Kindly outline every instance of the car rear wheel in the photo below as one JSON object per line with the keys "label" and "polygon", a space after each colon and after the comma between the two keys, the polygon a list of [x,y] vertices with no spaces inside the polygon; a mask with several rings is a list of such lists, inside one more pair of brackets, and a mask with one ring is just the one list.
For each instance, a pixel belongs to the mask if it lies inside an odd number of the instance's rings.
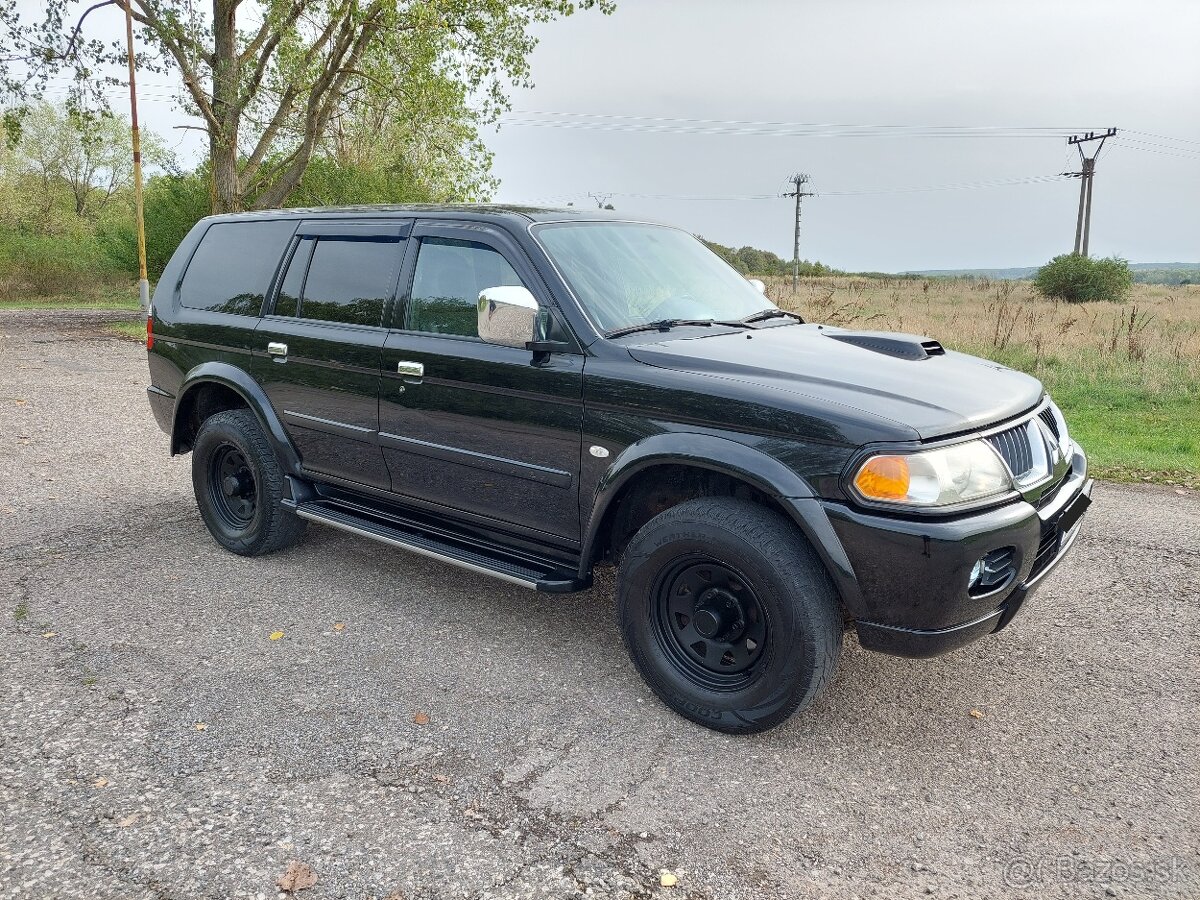
{"label": "car rear wheel", "polygon": [[303,537],[307,523],[282,505],[284,477],[277,460],[254,414],[246,409],[217,412],[202,423],[194,442],[192,465],[193,486],[200,513],[213,537],[225,548],[242,555],[264,555],[295,544]]}
{"label": "car rear wheel", "polygon": [[840,650],[842,631],[837,594],[819,559],[797,528],[776,512],[748,502],[726,498],[703,498],[684,502],[658,515],[639,530],[624,552],[620,566],[618,609],[622,633],[634,664],[653,691],[676,712],[707,727],[726,732],[749,733],[767,730],[809,705],[832,676]]}

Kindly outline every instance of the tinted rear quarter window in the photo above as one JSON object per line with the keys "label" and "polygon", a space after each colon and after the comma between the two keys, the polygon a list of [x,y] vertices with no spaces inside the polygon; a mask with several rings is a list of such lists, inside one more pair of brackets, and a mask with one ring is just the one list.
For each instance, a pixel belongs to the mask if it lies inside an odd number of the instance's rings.
{"label": "tinted rear quarter window", "polygon": [[296,226],[296,221],[280,220],[217,222],[207,229],[189,263],[180,287],[180,304],[186,308],[231,314],[255,316],[259,315],[264,298],[281,256]]}

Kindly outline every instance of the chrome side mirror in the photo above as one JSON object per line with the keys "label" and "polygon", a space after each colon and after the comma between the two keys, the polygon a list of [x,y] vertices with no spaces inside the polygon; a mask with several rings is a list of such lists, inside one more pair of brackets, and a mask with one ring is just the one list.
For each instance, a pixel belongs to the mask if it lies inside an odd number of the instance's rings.
{"label": "chrome side mirror", "polygon": [[760,294],[765,294],[766,286],[764,282],[759,279],[752,278],[748,280],[749,284],[753,286]]}
{"label": "chrome side mirror", "polygon": [[539,305],[530,291],[522,286],[497,286],[481,291],[478,298],[477,319],[478,336],[485,342],[496,345],[524,349],[528,343],[537,339],[537,324]]}

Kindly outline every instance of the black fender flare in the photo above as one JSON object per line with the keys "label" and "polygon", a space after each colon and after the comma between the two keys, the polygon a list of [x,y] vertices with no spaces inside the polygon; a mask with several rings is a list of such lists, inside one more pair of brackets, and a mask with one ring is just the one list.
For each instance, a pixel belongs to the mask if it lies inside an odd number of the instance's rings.
{"label": "black fender flare", "polygon": [[729,439],[704,434],[660,433],[642,439],[628,446],[614,460],[597,485],[583,541],[580,574],[585,575],[591,568],[602,524],[610,505],[630,479],[657,465],[687,465],[722,473],[753,486],[779,503],[821,557],[848,610],[855,614],[861,607],[861,593],[851,563],[820,501],[804,478],[778,460],[752,447]]}
{"label": "black fender flare", "polygon": [[219,384],[237,393],[255,414],[263,428],[280,464],[288,474],[298,476],[302,474],[300,456],[260,384],[243,369],[228,363],[217,361],[207,361],[187,372],[176,398],[172,421],[171,440],[171,454],[176,455],[180,450],[180,415],[186,404],[189,394],[203,384],[212,383]]}

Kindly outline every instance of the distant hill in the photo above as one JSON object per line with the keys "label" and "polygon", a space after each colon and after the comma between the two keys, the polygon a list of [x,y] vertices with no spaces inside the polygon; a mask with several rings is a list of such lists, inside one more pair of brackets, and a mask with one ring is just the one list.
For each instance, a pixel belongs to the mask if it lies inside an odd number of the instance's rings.
{"label": "distant hill", "polygon": [[[1200,284],[1200,263],[1131,263],[1130,267],[1133,272],[1135,282],[1159,284]],[[1014,268],[992,269],[926,270],[907,272],[902,274],[938,277],[963,277],[986,278],[1001,280],[1019,280],[1030,279],[1037,272],[1037,267],[1012,267]]]}

